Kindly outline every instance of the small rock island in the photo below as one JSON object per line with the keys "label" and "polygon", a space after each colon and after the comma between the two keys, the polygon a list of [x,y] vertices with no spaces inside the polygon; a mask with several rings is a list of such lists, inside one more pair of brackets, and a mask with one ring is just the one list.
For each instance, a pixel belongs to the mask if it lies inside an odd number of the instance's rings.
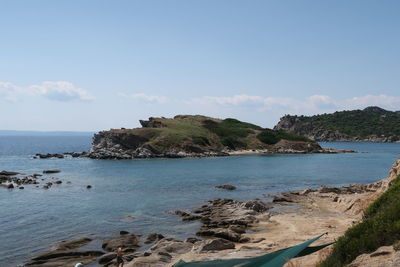
{"label": "small rock island", "polygon": [[273,130],[230,118],[224,120],[198,115],[178,115],[173,118],[149,118],[149,120],[140,120],[141,128],[127,129],[123,128],[102,131],[94,135],[92,147],[87,156],[96,159],[118,159],[151,158],[159,157],[168,158],[195,157],[227,156],[233,154],[266,153],[334,153],[335,151],[321,148],[319,144],[307,137],[280,130]]}

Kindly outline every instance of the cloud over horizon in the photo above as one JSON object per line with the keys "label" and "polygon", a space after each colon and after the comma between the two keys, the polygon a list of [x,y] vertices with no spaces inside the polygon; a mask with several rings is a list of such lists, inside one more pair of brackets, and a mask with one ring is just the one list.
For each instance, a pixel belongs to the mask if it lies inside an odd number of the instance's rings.
{"label": "cloud over horizon", "polygon": [[127,97],[136,100],[138,100],[150,103],[157,103],[159,104],[169,102],[170,99],[164,96],[155,95],[151,95],[143,93],[134,93],[130,94],[122,93],[117,94],[122,97]]}
{"label": "cloud over horizon", "polygon": [[256,95],[238,94],[239,95],[215,97],[217,96],[207,96],[191,99],[186,103],[201,105],[211,105],[224,107],[253,109],[259,112],[275,110],[276,111],[284,111],[287,113],[308,114],[312,114],[337,111],[340,110],[364,108],[370,106],[380,106],[380,107],[392,110],[400,110],[400,97],[390,96],[384,94],[359,96],[339,100],[327,95],[314,95],[301,99],[282,97],[265,97]]}
{"label": "cloud over horizon", "polygon": [[0,96],[8,101],[16,101],[24,97],[29,96],[42,96],[50,100],[65,102],[74,101],[89,101],[95,99],[87,90],[77,87],[71,83],[66,81],[45,81],[41,83],[25,87],[19,86],[9,82],[0,82]]}

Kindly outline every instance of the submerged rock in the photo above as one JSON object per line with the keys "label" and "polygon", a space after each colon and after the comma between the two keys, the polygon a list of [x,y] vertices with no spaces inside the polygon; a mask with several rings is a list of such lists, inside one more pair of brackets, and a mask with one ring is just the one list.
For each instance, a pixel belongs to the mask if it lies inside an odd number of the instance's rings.
{"label": "submerged rock", "polygon": [[55,169],[47,169],[42,171],[44,172],[42,173],[47,174],[57,173],[61,172],[61,170]]}
{"label": "submerged rock", "polygon": [[34,158],[46,159],[49,158],[64,158],[64,155],[62,154],[54,154],[46,153],[48,154],[43,154],[37,153],[39,154],[36,154]]}
{"label": "submerged rock", "polygon": [[236,187],[232,185],[226,184],[222,185],[215,186],[215,188],[229,190],[236,190]]}
{"label": "submerged rock", "polygon": [[21,174],[19,172],[7,171],[4,170],[0,172],[0,175],[10,176],[15,175]]}

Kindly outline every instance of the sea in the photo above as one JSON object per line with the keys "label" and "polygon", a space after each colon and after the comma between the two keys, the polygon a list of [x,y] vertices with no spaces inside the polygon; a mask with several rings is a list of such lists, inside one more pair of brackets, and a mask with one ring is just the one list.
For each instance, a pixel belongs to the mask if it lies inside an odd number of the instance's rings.
{"label": "sea", "polygon": [[[24,136],[10,135],[0,137],[0,170],[16,171],[28,174],[40,173],[45,169],[60,169],[60,173],[42,176],[45,181],[62,180],[62,184],[53,186],[47,190],[30,185],[26,185],[24,190],[0,188],[0,266],[21,266],[33,256],[51,249],[59,241],[88,236],[97,240],[118,235],[119,231],[124,230],[145,236],[150,233],[160,233],[168,237],[184,238],[193,236],[199,226],[198,222],[182,222],[179,216],[172,215],[167,211],[176,210],[190,210],[201,206],[209,200],[219,198],[231,198],[239,200],[249,200],[257,198],[267,202],[272,200],[266,195],[295,189],[314,188],[324,185],[331,186],[340,186],[355,183],[368,183],[387,177],[390,167],[400,156],[400,143],[359,143],[345,142],[321,143],[321,146],[340,149],[353,149],[358,153],[330,154],[266,155],[249,155],[211,158],[111,160],[96,160],[87,158],[41,159],[33,159],[35,153],[54,153],[87,151],[91,145],[91,135],[57,136]],[[214,188],[223,184],[231,184],[237,187],[233,192]],[[92,189],[86,189],[87,185],[91,185]],[[94,242],[93,246],[100,246]]]}

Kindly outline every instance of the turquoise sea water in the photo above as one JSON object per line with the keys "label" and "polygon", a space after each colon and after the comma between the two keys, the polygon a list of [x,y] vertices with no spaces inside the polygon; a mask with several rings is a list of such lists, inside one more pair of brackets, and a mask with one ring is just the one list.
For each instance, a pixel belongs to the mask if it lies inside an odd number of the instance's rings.
{"label": "turquoise sea water", "polygon": [[[177,209],[191,209],[200,206],[208,200],[221,197],[243,200],[259,198],[269,201],[263,194],[324,185],[343,185],[351,183],[367,183],[386,177],[390,167],[400,155],[400,144],[358,143],[321,143],[326,147],[352,149],[366,153],[341,154],[277,155],[238,156],[215,158],[189,159],[154,159],[109,161],[80,158],[50,159],[32,159],[34,153],[51,153],[71,151],[86,151],[90,146],[91,136],[52,137],[0,136],[0,170],[9,170],[30,173],[37,173],[50,168],[59,169],[63,172],[51,176],[62,179],[64,183],[45,190],[27,185],[24,190],[9,190],[0,188],[0,266],[14,266],[25,261],[31,255],[47,250],[55,242],[93,233],[94,238],[102,238],[114,235],[121,230],[127,230],[139,234],[145,234],[156,232],[169,236],[181,238],[192,236],[198,227],[197,222],[182,222],[178,216],[170,215],[165,211]],[[214,185],[233,184],[239,188],[234,191],[215,190]],[[94,187],[90,190],[85,189],[89,184]],[[71,185],[64,182],[71,181]]]}

